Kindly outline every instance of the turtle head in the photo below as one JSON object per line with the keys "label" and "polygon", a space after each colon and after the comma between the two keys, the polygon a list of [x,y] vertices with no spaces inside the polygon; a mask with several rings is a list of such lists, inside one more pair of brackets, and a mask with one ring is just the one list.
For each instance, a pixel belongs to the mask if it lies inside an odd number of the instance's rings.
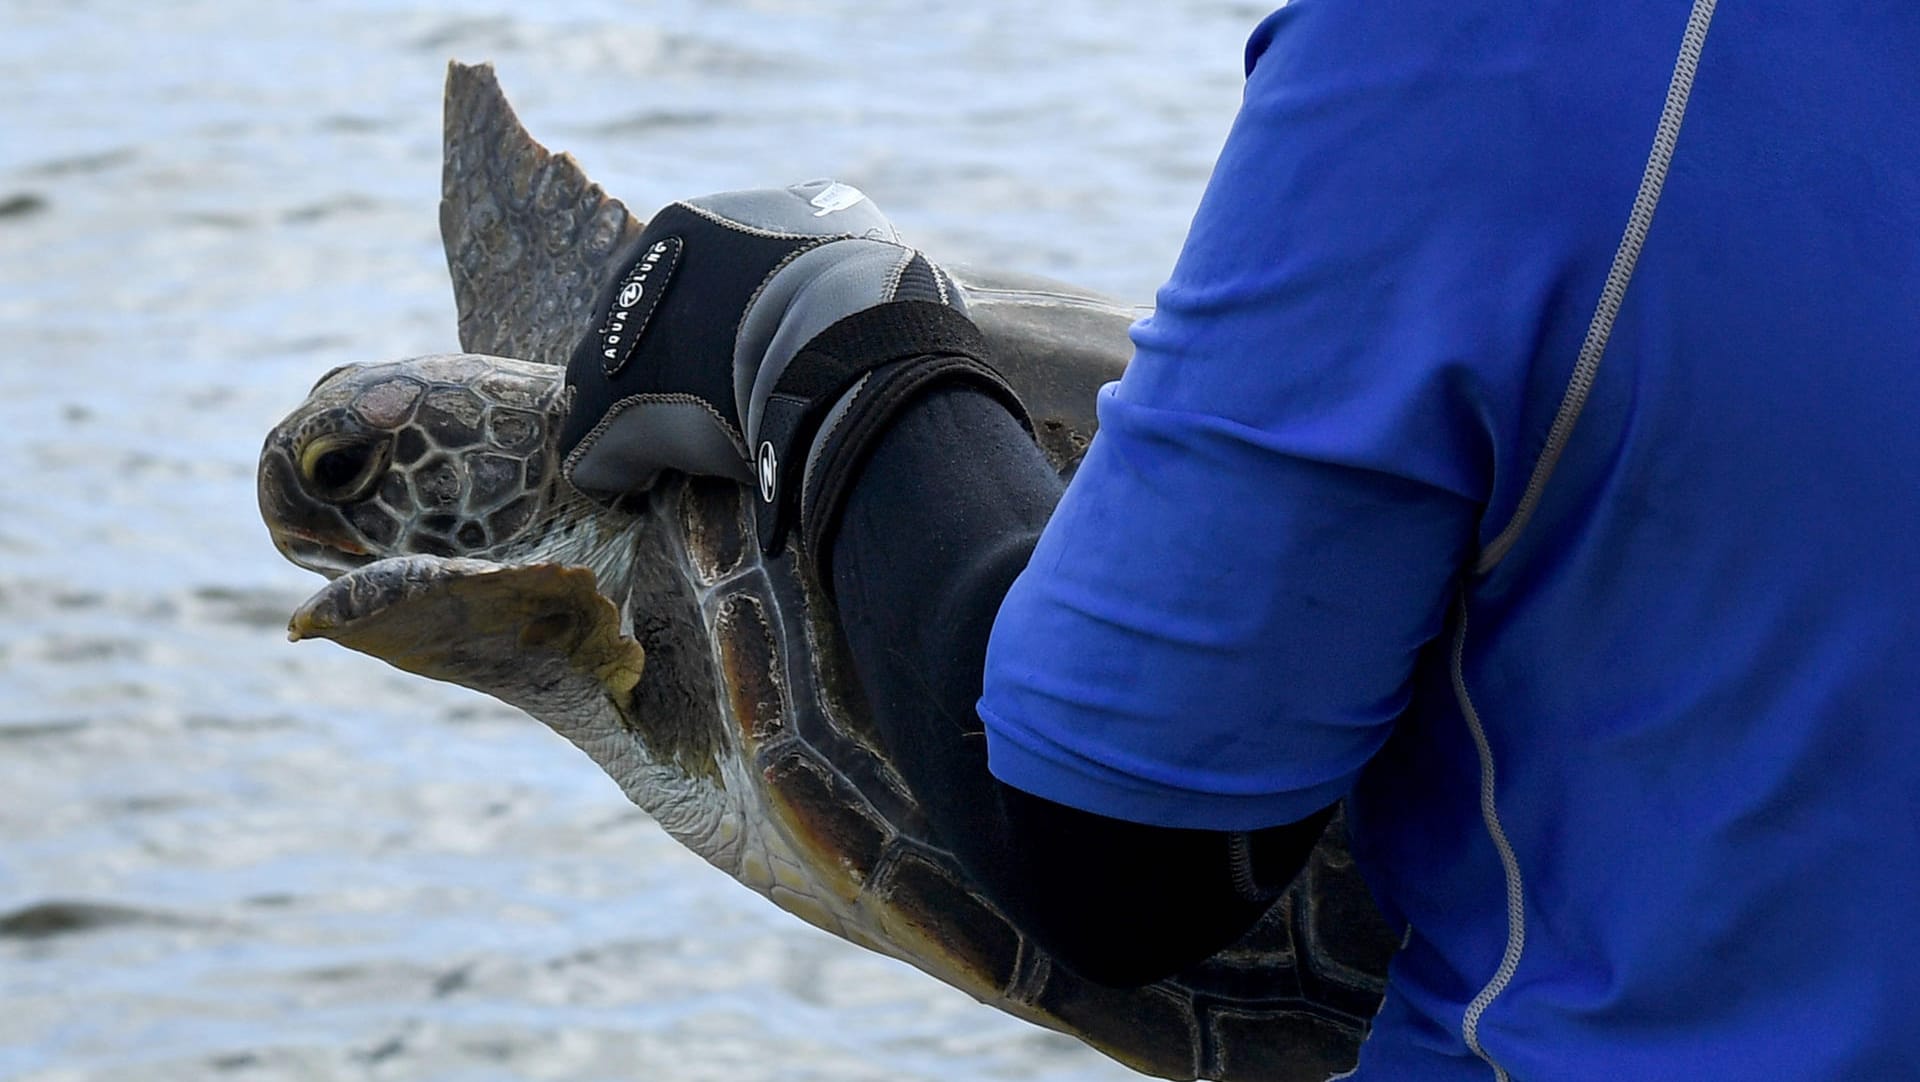
{"label": "turtle head", "polygon": [[484,557],[511,563],[513,553],[537,549],[558,520],[561,506],[583,503],[559,478],[555,450],[563,408],[563,370],[504,358],[461,354],[342,366],[322,377],[304,403],[272,430],[264,443],[258,471],[259,508],[276,545],[293,563],[332,577],[385,556],[411,554]]}

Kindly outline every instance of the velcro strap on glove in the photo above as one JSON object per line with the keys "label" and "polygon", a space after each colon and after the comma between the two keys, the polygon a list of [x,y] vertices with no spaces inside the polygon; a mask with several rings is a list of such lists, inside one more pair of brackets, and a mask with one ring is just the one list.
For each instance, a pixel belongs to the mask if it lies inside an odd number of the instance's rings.
{"label": "velcro strap on glove", "polygon": [[[1003,377],[987,362],[987,342],[970,320],[944,303],[917,300],[893,302],[855,313],[830,326],[802,348],[782,374],[765,407],[754,450],[757,533],[764,553],[777,552],[795,515],[801,522],[801,543],[818,563],[821,543],[868,448],[900,410],[931,387],[954,382],[973,384],[1002,402],[1031,431],[1024,405]],[[794,453],[807,441],[805,454]]]}

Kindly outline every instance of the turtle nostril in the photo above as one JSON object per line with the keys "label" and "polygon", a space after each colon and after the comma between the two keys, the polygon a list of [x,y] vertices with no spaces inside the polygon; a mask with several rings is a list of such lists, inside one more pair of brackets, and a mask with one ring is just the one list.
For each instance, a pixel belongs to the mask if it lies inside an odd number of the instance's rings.
{"label": "turtle nostril", "polygon": [[301,456],[301,474],[306,485],[314,496],[327,502],[341,504],[352,502],[365,496],[372,490],[384,464],[383,445],[352,437],[326,436],[314,441]]}

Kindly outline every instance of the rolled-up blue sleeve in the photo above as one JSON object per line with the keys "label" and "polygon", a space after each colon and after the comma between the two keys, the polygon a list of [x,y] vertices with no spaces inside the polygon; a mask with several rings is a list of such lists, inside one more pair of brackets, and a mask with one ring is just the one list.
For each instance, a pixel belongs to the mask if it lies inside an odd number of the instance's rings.
{"label": "rolled-up blue sleeve", "polygon": [[1554,231],[1573,229],[1556,202],[1556,165],[1528,155],[1552,141],[1524,87],[1525,55],[1479,54],[1455,41],[1426,41],[1388,6],[1300,0],[1264,23],[1252,42],[1246,100],[1155,314],[1134,328],[1136,356],[1123,379],[1100,392],[1100,432],[995,623],[980,706],[993,774],[1012,785],[1099,814],[1168,826],[1242,830],[1297,820],[1341,798],[1407,707],[1416,661],[1442,630],[1449,601],[1517,423],[1545,295],[1565,286]]}

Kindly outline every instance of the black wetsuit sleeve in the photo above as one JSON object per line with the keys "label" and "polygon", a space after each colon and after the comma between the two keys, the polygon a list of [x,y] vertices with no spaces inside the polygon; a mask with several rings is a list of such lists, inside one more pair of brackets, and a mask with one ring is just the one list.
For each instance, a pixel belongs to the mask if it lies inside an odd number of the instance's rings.
{"label": "black wetsuit sleeve", "polygon": [[878,440],[854,483],[829,553],[832,581],[851,652],[884,738],[936,831],[993,901],[1057,959],[1091,980],[1122,986],[1149,982],[1207,956],[1240,936],[1296,875],[1330,815],[1326,810],[1298,823],[1239,833],[1146,826],[1073,809],[1003,784],[988,773],[983,730],[975,712],[989,632],[1003,595],[1024,565],[1064,486],[1009,412],[984,394],[955,387],[935,391],[910,407]]}

